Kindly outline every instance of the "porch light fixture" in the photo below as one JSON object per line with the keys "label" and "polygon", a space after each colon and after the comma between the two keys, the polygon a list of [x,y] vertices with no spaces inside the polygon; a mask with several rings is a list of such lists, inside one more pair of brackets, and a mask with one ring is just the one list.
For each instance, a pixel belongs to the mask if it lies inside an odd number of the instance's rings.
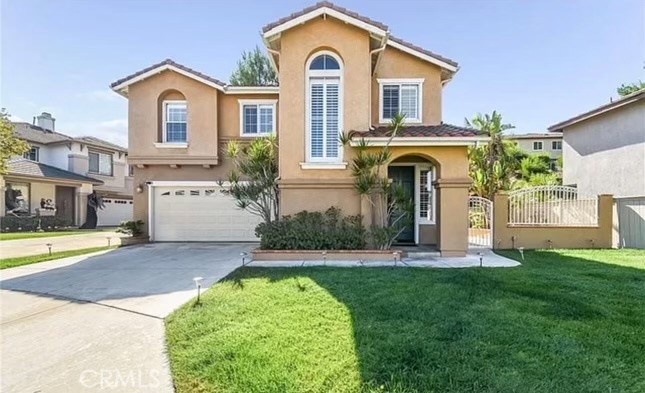
{"label": "porch light fixture", "polygon": [[193,280],[195,282],[197,291],[197,303],[201,302],[200,301],[201,284],[203,280],[203,277],[194,277]]}
{"label": "porch light fixture", "polygon": [[49,252],[49,256],[51,256],[52,252],[52,248],[53,244],[51,243],[47,243],[46,245],[48,248]]}
{"label": "porch light fixture", "polygon": [[519,247],[518,249],[520,253],[522,260],[523,262],[524,260],[524,247]]}

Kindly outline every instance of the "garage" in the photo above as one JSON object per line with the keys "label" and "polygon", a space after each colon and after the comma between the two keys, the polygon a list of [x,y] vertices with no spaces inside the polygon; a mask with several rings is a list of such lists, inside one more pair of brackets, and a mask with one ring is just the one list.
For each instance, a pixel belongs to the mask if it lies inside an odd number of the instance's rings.
{"label": "garage", "polygon": [[193,184],[187,183],[172,186],[155,184],[151,184],[150,201],[151,241],[198,241],[209,242],[257,241],[255,234],[255,228],[261,222],[261,218],[237,207],[235,200],[231,197],[222,193],[222,187],[215,185],[204,185],[205,182],[197,182]]}
{"label": "garage", "polygon": [[98,221],[97,226],[118,226],[123,221],[127,221],[132,220],[133,214],[133,201],[128,199],[108,198],[103,198],[104,208],[97,212]]}

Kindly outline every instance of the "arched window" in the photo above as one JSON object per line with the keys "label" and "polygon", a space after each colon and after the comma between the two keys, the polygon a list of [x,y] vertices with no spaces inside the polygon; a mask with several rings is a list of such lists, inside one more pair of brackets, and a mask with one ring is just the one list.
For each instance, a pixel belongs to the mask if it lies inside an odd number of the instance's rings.
{"label": "arched window", "polygon": [[339,140],[339,135],[342,130],[342,99],[343,85],[342,60],[334,53],[325,51],[314,54],[307,63],[307,161],[312,162],[342,162],[342,150]]}
{"label": "arched window", "polygon": [[180,92],[176,90],[168,90],[161,94],[158,99],[159,105],[161,125],[159,142],[166,144],[186,144],[188,135],[187,101],[184,95]]}

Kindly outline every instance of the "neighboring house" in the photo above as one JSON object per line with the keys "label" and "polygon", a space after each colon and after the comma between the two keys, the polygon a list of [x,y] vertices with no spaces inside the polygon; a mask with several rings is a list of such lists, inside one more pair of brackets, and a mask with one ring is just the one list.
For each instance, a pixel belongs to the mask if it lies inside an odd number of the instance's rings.
{"label": "neighboring house", "polygon": [[612,194],[618,197],[645,196],[645,91],[644,89],[549,127],[549,131],[563,133],[563,184],[577,187],[579,196],[594,196],[600,194]]}
{"label": "neighboring house", "polygon": [[401,243],[436,245],[443,255],[454,256],[464,255],[468,245],[468,147],[489,139],[475,130],[442,123],[442,90],[459,69],[456,62],[392,36],[387,26],[328,2],[322,2],[265,26],[262,35],[271,59],[279,75],[279,87],[234,87],[170,60],[158,63],[113,83],[111,88],[129,100],[129,162],[134,168],[134,218],[144,220],[152,241],[256,241],[254,229],[260,219],[237,207],[234,200],[220,192],[220,180],[225,180],[232,164],[220,151],[232,139],[246,141],[259,136],[277,133],[279,142],[279,160],[280,214],[285,215],[305,210],[318,211],[337,205],[347,214],[363,214],[366,224],[370,222],[369,207],[354,189],[350,163],[354,149],[339,145],[338,134],[355,131],[354,145],[362,135],[372,146],[383,146],[388,139],[390,119],[397,113],[406,113],[408,126],[400,131],[391,144],[392,159],[388,171],[389,177],[407,188],[416,205],[415,220],[399,239]]}
{"label": "neighboring house", "polygon": [[[28,142],[31,149],[21,158],[13,158],[9,164],[9,172],[5,177],[4,214],[9,215],[18,214],[10,209],[20,204],[21,214],[26,211],[30,214],[54,214],[53,207],[56,215],[73,225],[81,225],[85,219],[87,194],[95,191],[104,198],[105,209],[98,212],[98,225],[105,226],[118,225],[120,221],[132,219],[132,182],[126,162],[127,149],[94,137],[72,137],[55,131],[55,119],[47,112],[34,118],[34,124],[22,122],[14,123],[16,136]],[[23,197],[19,204],[14,198],[19,194]]]}
{"label": "neighboring house", "polygon": [[554,132],[552,133],[540,133],[512,134],[504,135],[504,139],[514,141],[521,149],[530,154],[548,154],[551,160],[551,169],[556,170],[558,158],[562,156],[562,133]]}

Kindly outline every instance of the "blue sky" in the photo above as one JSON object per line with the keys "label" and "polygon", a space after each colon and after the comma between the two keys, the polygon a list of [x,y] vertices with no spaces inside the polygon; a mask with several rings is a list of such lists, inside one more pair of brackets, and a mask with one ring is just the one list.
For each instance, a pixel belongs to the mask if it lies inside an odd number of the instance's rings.
{"label": "blue sky", "polygon": [[[461,69],[444,91],[443,121],[463,126],[464,118],[479,112],[501,111],[506,121],[517,126],[516,132],[543,132],[547,126],[607,102],[621,83],[645,78],[643,69],[645,54],[645,3],[641,0],[599,1],[488,1],[342,0],[337,4],[387,24],[394,35],[459,62]],[[15,118],[29,121],[41,111],[50,111],[57,119],[57,130],[71,135],[92,135],[125,145],[127,128],[127,101],[107,88],[111,82],[161,60],[169,58],[220,79],[227,81],[242,51],[261,44],[259,32],[263,25],[312,4],[315,0],[246,1],[195,0],[191,1],[153,0],[70,1],[1,0],[1,40],[2,44],[0,102]]]}

